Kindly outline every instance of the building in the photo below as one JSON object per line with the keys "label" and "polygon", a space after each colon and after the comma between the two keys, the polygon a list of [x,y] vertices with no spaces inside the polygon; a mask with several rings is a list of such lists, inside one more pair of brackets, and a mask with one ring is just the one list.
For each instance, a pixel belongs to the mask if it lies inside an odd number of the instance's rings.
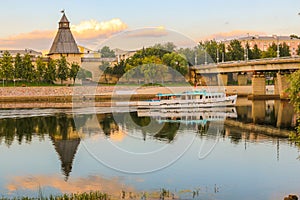
{"label": "building", "polygon": [[[294,37],[286,36],[275,36],[277,35],[269,36],[259,36],[257,35],[253,36],[249,36],[238,38],[238,39],[243,47],[248,43],[251,50],[253,48],[256,43],[257,47],[263,51],[266,51],[271,44],[272,46],[272,43],[279,44],[281,44],[286,43],[289,47],[291,56],[296,56],[298,47],[300,44],[300,39]],[[229,45],[230,41],[233,41],[231,40],[227,40],[223,42],[226,44],[224,45]]]}
{"label": "building", "polygon": [[114,48],[114,50],[117,60],[118,64],[121,60],[126,60],[128,58],[133,56],[137,51],[131,50],[132,51],[127,51],[116,48],[115,50]]}
{"label": "building", "polygon": [[76,63],[80,65],[81,65],[81,57],[82,53],[80,53],[79,49],[70,29],[70,23],[65,14],[62,10],[63,15],[60,21],[59,22],[59,26],[58,31],[52,45],[48,54],[48,56],[52,59],[59,59],[63,56],[66,58],[67,62],[72,63]]}
{"label": "building", "polygon": [[2,57],[5,51],[6,53],[6,51],[9,52],[12,57],[16,57],[17,54],[20,54],[21,57],[23,57],[27,54],[34,58],[41,57],[42,57],[42,52],[39,52],[31,49],[17,50],[10,50],[0,49],[0,57]]}
{"label": "building", "polygon": [[82,55],[80,56],[83,58],[101,58],[101,54],[97,51],[94,51],[90,49],[83,46],[78,46],[79,51]]}

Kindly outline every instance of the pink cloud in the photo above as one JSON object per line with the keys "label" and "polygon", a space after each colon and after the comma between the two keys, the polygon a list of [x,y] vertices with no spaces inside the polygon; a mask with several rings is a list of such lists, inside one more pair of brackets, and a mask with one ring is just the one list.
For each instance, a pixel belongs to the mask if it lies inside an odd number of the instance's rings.
{"label": "pink cloud", "polygon": [[[71,28],[73,34],[78,44],[87,45],[85,44],[96,42],[98,38],[106,38],[114,34],[127,29],[127,25],[119,19],[112,19],[108,21],[101,22],[95,21],[97,20],[84,21],[77,25],[72,25]],[[30,32],[26,33],[22,33],[8,37],[0,38],[0,48],[5,49],[17,49],[15,48],[21,49],[28,48],[41,50],[45,49],[49,49],[56,34],[57,30],[37,30]]]}
{"label": "pink cloud", "polygon": [[266,35],[266,33],[264,32],[248,30],[232,30],[234,31],[226,32],[221,32],[210,35],[203,38],[200,40],[209,40],[214,39],[218,40],[231,39],[246,36],[249,34],[250,36],[257,35]]}
{"label": "pink cloud", "polygon": [[84,21],[82,22],[78,25],[73,25],[72,24],[71,29],[76,38],[81,39],[93,39],[101,37],[107,37],[124,30],[127,29],[127,24],[126,24],[119,19],[115,18],[108,21],[103,22],[99,22],[95,20]]}
{"label": "pink cloud", "polygon": [[129,37],[137,38],[140,37],[163,37],[168,35],[169,34],[167,30],[163,26],[159,26],[159,27],[146,28],[134,30],[127,33],[126,36]]}

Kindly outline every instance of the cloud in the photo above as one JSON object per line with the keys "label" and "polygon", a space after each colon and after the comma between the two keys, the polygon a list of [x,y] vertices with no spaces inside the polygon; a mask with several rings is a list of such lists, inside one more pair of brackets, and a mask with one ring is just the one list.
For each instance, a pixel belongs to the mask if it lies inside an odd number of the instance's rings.
{"label": "cloud", "polygon": [[[71,28],[73,34],[78,44],[86,45],[90,43],[96,42],[98,38],[106,38],[114,34],[127,29],[127,25],[119,19],[115,18],[108,21],[99,22],[95,20],[84,21],[76,25],[72,25]],[[17,49],[15,48],[21,49],[28,48],[41,50],[44,49],[49,49],[56,34],[57,30],[36,30],[31,32],[25,33],[21,33],[16,35],[0,38],[0,48],[5,49]]]}
{"label": "cloud", "polygon": [[264,32],[255,31],[247,30],[232,30],[234,31],[226,32],[221,32],[210,35],[206,37],[202,38],[202,40],[209,40],[214,39],[218,40],[231,39],[240,37],[250,35],[266,35],[266,33]]}
{"label": "cloud", "polygon": [[71,29],[76,38],[81,39],[93,39],[101,37],[108,37],[114,34],[124,30],[127,29],[127,24],[126,24],[119,19],[115,18],[108,21],[103,22],[99,22],[95,20],[84,21],[82,22],[78,25],[73,25],[72,24]]}
{"label": "cloud", "polygon": [[133,31],[129,32],[125,35],[128,37],[134,37],[132,38],[141,37],[161,37],[166,36],[168,35],[168,31],[162,26],[157,26],[159,27],[147,28],[140,29]]}

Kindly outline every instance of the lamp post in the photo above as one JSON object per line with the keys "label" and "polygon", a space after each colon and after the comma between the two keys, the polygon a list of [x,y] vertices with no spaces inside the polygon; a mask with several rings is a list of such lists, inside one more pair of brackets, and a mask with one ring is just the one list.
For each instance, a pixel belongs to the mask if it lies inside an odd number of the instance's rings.
{"label": "lamp post", "polygon": [[249,33],[247,33],[247,37],[245,41],[244,55],[245,61],[246,63],[248,60],[248,47],[247,43],[248,45]]}
{"label": "lamp post", "polygon": [[280,52],[279,43],[279,37],[277,37],[277,58],[281,57],[280,56]]}
{"label": "lamp post", "polygon": [[205,48],[205,64],[206,66],[208,62],[207,61],[207,52]]}
{"label": "lamp post", "polygon": [[247,45],[245,43],[244,53],[244,57],[246,63],[247,61],[247,52],[246,48],[247,50]]}
{"label": "lamp post", "polygon": [[280,52],[279,43],[279,36],[275,35],[275,37],[277,40],[277,58],[281,57],[280,56]]}
{"label": "lamp post", "polygon": [[217,46],[217,59],[216,60],[218,65],[219,61],[219,50]]}

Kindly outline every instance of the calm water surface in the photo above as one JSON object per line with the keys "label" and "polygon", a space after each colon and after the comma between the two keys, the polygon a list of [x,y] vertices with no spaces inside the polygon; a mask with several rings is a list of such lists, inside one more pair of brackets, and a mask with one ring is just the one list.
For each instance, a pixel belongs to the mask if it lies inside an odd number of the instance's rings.
{"label": "calm water surface", "polygon": [[[124,191],[128,194],[139,194],[144,191],[151,192],[159,191],[163,187],[182,199],[282,199],[286,195],[292,193],[300,194],[300,170],[299,148],[284,138],[272,137],[266,132],[249,130],[249,126],[256,124],[282,133],[293,129],[295,118],[292,107],[287,102],[271,101],[257,101],[253,102],[239,99],[238,106],[234,109],[224,109],[205,111],[182,110],[178,112],[172,111],[167,112],[159,111],[152,112],[121,109],[98,108],[70,109],[3,109],[0,113],[0,157],[1,161],[0,174],[0,196],[9,197],[29,196],[36,197],[40,191],[44,195],[100,190],[111,194],[117,197]],[[243,122],[243,127],[235,126],[233,122]],[[227,122],[232,122],[230,127]]]}

